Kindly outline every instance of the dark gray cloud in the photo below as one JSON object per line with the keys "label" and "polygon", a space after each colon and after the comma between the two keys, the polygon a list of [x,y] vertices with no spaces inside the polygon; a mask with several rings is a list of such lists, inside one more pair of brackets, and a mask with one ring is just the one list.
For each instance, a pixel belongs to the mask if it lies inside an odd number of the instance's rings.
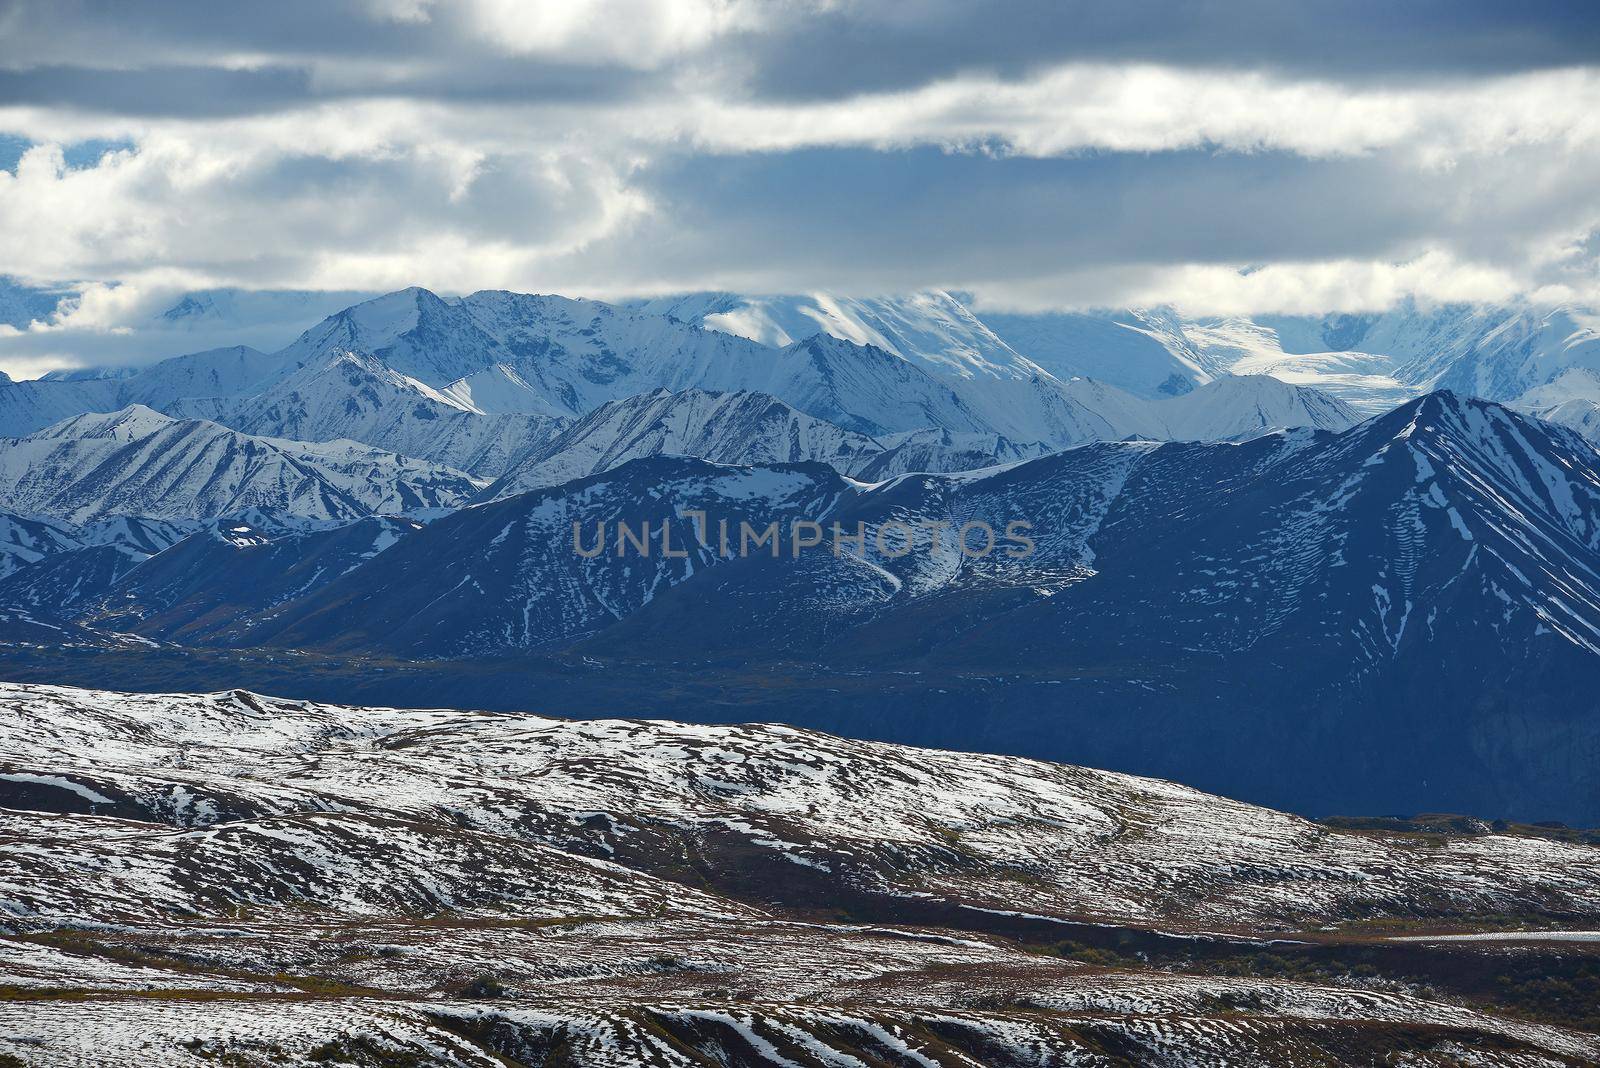
{"label": "dark gray cloud", "polygon": [[666,73],[637,70],[620,64],[544,55],[532,59],[508,54],[483,34],[467,34],[446,9],[425,23],[375,17],[372,8],[358,4],[284,2],[257,5],[169,2],[118,4],[0,0],[0,104],[68,107],[131,116],[213,116],[247,115],[371,95],[440,101],[605,102],[643,95],[659,87]]}
{"label": "dark gray cloud", "polygon": [[687,156],[665,161],[640,180],[665,208],[651,223],[626,235],[599,271],[601,249],[584,250],[590,270],[617,283],[647,285],[654,276],[694,278],[709,286],[890,292],[929,286],[997,291],[1044,276],[1178,264],[1223,265],[1330,260],[1400,261],[1437,248],[1499,267],[1517,267],[1529,237],[1583,226],[1594,207],[1592,185],[1582,172],[1564,169],[1561,185],[1530,186],[1502,161],[1473,162],[1472,187],[1495,191],[1461,199],[1459,170],[1419,176],[1378,155],[1317,162],[1280,152],[1220,155],[1195,150],[1154,155],[1094,154],[1059,159],[995,158],[925,148],[899,152],[829,149],[729,158]]}
{"label": "dark gray cloud", "polygon": [[20,70],[0,70],[0,104],[115,111],[141,115],[182,115],[212,117],[281,109],[302,102],[308,94],[310,72],[304,68],[274,67],[251,70],[229,70],[196,66],[168,66],[130,70],[110,70],[90,67],[53,65]]}
{"label": "dark gray cloud", "polygon": [[838,97],[856,92],[903,89],[937,78],[979,70],[1017,78],[1038,67],[1072,61],[1103,63],[1142,62],[1219,69],[1244,68],[1291,72],[1298,76],[1412,82],[1420,79],[1516,72],[1594,63],[1600,55],[1600,5],[1573,0],[1539,0],[1517,4],[1444,0],[1345,0],[1339,3],[1245,0],[1177,2],[1070,0],[1017,0],[999,5],[940,0],[932,2],[850,5],[791,22],[780,35],[749,35],[746,69],[759,92],[779,98]]}
{"label": "dark gray cloud", "polygon": [[[757,100],[837,100],[857,93],[907,90],[935,80],[977,72],[1013,79],[1062,62],[1151,63],[1213,69],[1255,69],[1337,80],[1400,83],[1593,64],[1600,55],[1600,5],[1572,0],[1528,0],[1523,3],[1356,0],[1336,4],[1262,0],[1103,3],[1098,0],[1012,0],[1000,6],[959,0],[890,0],[868,4],[755,3],[725,31],[665,52],[658,63],[637,63],[588,49],[523,49],[493,22],[470,17],[471,5],[427,4],[410,9],[415,17],[383,17],[383,3],[292,1],[250,4],[154,0],[133,4],[87,0],[0,0],[0,103],[56,105],[134,115],[245,114],[296,104],[374,93],[429,99],[608,101],[658,92],[667,77],[736,84]],[[405,14],[405,1],[386,9]]]}

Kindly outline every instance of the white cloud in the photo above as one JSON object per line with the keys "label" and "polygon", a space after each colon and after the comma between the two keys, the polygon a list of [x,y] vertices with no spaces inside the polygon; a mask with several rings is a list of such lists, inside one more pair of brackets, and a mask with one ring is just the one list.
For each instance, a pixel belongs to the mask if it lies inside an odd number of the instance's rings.
{"label": "white cloud", "polygon": [[1155,152],[1207,147],[1237,152],[1277,150],[1317,159],[1398,149],[1431,166],[1444,166],[1461,154],[1495,154],[1526,145],[1555,143],[1574,148],[1600,144],[1600,71],[1580,69],[1535,73],[1454,85],[1362,90],[1326,82],[1297,82],[1255,73],[1134,66],[1070,65],[1018,81],[971,77],[935,83],[914,90],[817,103],[753,103],[698,96],[655,109],[656,121],[712,151],[776,151],[824,145],[856,145],[887,149],[925,144],[1049,157],[1088,151]]}
{"label": "white cloud", "polygon": [[1409,297],[1427,305],[1455,303],[1498,303],[1515,295],[1538,296],[1552,303],[1600,300],[1600,288],[1552,287],[1542,294],[1527,278],[1501,268],[1461,261],[1446,251],[1431,250],[1405,262],[1338,260],[1276,263],[1255,267],[1208,264],[1184,264],[1127,270],[1083,272],[977,289],[980,309],[1031,312],[1095,306],[1132,307],[1170,305],[1192,315],[1318,314],[1381,311]]}
{"label": "white cloud", "polygon": [[411,24],[451,19],[494,50],[514,55],[533,55],[568,63],[605,62],[646,69],[698,50],[735,30],[758,26],[764,6],[769,12],[778,6],[771,0],[761,4],[742,0],[563,0],[551,3],[527,3],[520,0],[457,0],[447,5],[431,0],[370,0],[369,9],[378,18]]}
{"label": "white cloud", "polygon": [[[0,262],[9,273],[43,281],[100,283],[51,331],[0,340],[0,354],[81,351],[146,320],[165,296],[208,285],[375,290],[419,283],[450,292],[493,286],[599,294],[723,286],[766,290],[964,288],[1009,308],[1176,302],[1198,311],[1319,311],[1379,308],[1407,295],[1436,300],[1594,300],[1600,207],[1591,177],[1600,170],[1600,70],[1581,69],[1381,86],[1175,66],[1066,64],[1008,79],[971,73],[900,91],[816,101],[755,99],[725,70],[685,68],[657,83],[655,95],[520,101],[374,96],[288,105],[238,117],[126,117],[44,106],[0,108],[0,129],[36,142],[0,180]],[[464,18],[505,51],[652,68],[769,17],[740,3],[524,5],[387,0],[367,10],[404,28]],[[888,168],[918,149],[934,159],[907,168],[900,191],[832,186],[806,151],[878,152]],[[1249,185],[1168,177],[1159,163],[1186,153],[1252,162]],[[1124,170],[1096,184],[1063,184],[1059,170],[1017,172],[1028,161],[1067,161],[1087,167],[1116,158]],[[749,188],[721,176],[753,161],[780,190],[753,216]],[[64,147],[96,138],[125,144],[86,166],[68,166]],[[986,165],[967,190],[936,173],[941,159]],[[1327,190],[1324,178],[1354,160],[1359,191]],[[676,165],[721,159],[690,184],[667,180]],[[1068,198],[1087,198],[1079,213],[1049,213]]]}
{"label": "white cloud", "polygon": [[476,277],[504,280],[519,268],[571,252],[613,233],[649,208],[647,196],[629,186],[621,164],[568,145],[535,143],[516,151],[434,136],[432,126],[410,106],[373,104],[356,115],[323,111],[208,129],[163,125],[144,131],[135,149],[110,152],[91,167],[67,167],[59,144],[28,148],[13,172],[0,172],[0,261],[28,278],[126,281],[155,270],[182,271],[200,283],[357,288],[414,280],[421,271],[448,287]]}

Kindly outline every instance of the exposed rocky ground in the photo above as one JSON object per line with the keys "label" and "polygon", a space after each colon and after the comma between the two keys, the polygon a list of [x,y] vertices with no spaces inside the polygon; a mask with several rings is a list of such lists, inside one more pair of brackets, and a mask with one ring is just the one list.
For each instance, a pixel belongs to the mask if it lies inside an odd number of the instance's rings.
{"label": "exposed rocky ground", "polygon": [[695,726],[659,721],[565,721],[525,715],[357,708],[275,700],[244,692],[142,696],[5,684],[0,704],[0,1064],[516,1064],[535,1065],[1580,1064],[1600,1062],[1600,945],[1580,933],[1600,928],[1600,864],[1580,833],[1455,819],[1317,823],[1149,779],[1042,762],[850,741],[782,726]]}

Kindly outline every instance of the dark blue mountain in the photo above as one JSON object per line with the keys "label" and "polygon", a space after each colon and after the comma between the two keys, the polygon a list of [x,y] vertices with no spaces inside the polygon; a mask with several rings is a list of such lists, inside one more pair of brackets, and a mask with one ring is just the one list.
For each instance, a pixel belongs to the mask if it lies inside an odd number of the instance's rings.
{"label": "dark blue mountain", "polygon": [[[1096,443],[988,471],[856,483],[817,463],[740,467],[659,455],[557,487],[477,506],[399,533],[381,554],[330,549],[372,538],[332,532],[269,541],[260,570],[216,560],[218,548],[195,538],[131,570],[78,620],[188,643],[427,661],[413,672],[460,680],[459,703],[506,699],[496,673],[573,659],[606,666],[605,685],[642,694],[665,672],[699,686],[739,678],[739,706],[695,708],[696,697],[654,692],[636,708],[683,716],[778,720],[941,746],[1006,751],[1137,770],[1307,812],[1460,810],[1600,823],[1600,453],[1576,433],[1485,403],[1438,392],[1340,434],[1290,430],[1239,443]],[[743,524],[783,531],[782,552],[737,551]],[[618,550],[617,522],[652,530],[652,554]],[[817,521],[822,543],[793,554],[792,523]],[[573,523],[590,549],[602,522],[610,536],[595,556],[574,551]],[[833,553],[827,531],[864,535]],[[659,544],[665,522],[675,523],[670,557]],[[719,545],[717,520],[729,522],[733,544]],[[592,708],[572,689],[562,707]]]}
{"label": "dark blue mountain", "polygon": [[304,529],[274,527],[269,516],[259,516],[256,522],[229,521],[209,526],[101,586],[97,599],[79,598],[85,605],[77,617],[104,629],[137,632],[148,637],[182,643],[215,643],[246,644],[285,606],[370,562],[423,524],[398,517],[369,517],[345,525]]}
{"label": "dark blue mountain", "polygon": [[[535,492],[459,511],[405,537],[381,555],[342,574],[330,573],[296,599],[227,629],[228,644],[267,644],[330,650],[362,650],[423,657],[462,657],[559,646],[617,623],[675,584],[687,581],[717,563],[717,549],[699,541],[694,511],[704,512],[712,524],[728,521],[734,545],[745,522],[755,531],[830,511],[851,484],[820,462],[737,468],[693,459],[661,457],[642,460],[553,489]],[[620,523],[635,540],[625,540]],[[581,534],[575,548],[574,524]]]}
{"label": "dark blue mountain", "polygon": [[[694,658],[708,647],[753,659],[812,658],[850,673],[886,667],[923,674],[923,699],[879,700],[856,728],[916,741],[1050,755],[1157,773],[1247,796],[1326,811],[1413,811],[1424,808],[1600,815],[1600,455],[1578,436],[1494,406],[1440,392],[1339,435],[1292,431],[1236,445],[1092,444],[979,477],[913,476],[847,502],[837,515],[848,524],[1031,520],[1039,550],[1026,560],[966,559],[950,548],[889,559],[869,549],[862,561],[813,556],[800,567],[746,559],[678,587],[581,647],[588,656]],[[925,688],[952,679],[966,703],[940,710]],[[842,726],[843,716],[808,719]]]}

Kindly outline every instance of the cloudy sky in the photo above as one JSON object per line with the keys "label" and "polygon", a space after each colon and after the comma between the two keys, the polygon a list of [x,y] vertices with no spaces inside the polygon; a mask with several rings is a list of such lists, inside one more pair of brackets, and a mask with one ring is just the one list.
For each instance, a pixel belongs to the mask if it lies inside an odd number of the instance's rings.
{"label": "cloudy sky", "polygon": [[84,294],[21,332],[0,326],[0,368],[81,361],[136,344],[144,323],[185,291],[211,287],[369,291],[419,284],[450,293],[498,287],[608,297],[701,289],[884,293],[936,287],[967,291],[980,307],[1019,310],[1172,303],[1201,314],[1378,309],[1402,298],[1600,303],[1600,5],[1586,3],[1199,1],[1173,4],[942,0],[281,0],[268,4],[0,0],[0,275]]}

